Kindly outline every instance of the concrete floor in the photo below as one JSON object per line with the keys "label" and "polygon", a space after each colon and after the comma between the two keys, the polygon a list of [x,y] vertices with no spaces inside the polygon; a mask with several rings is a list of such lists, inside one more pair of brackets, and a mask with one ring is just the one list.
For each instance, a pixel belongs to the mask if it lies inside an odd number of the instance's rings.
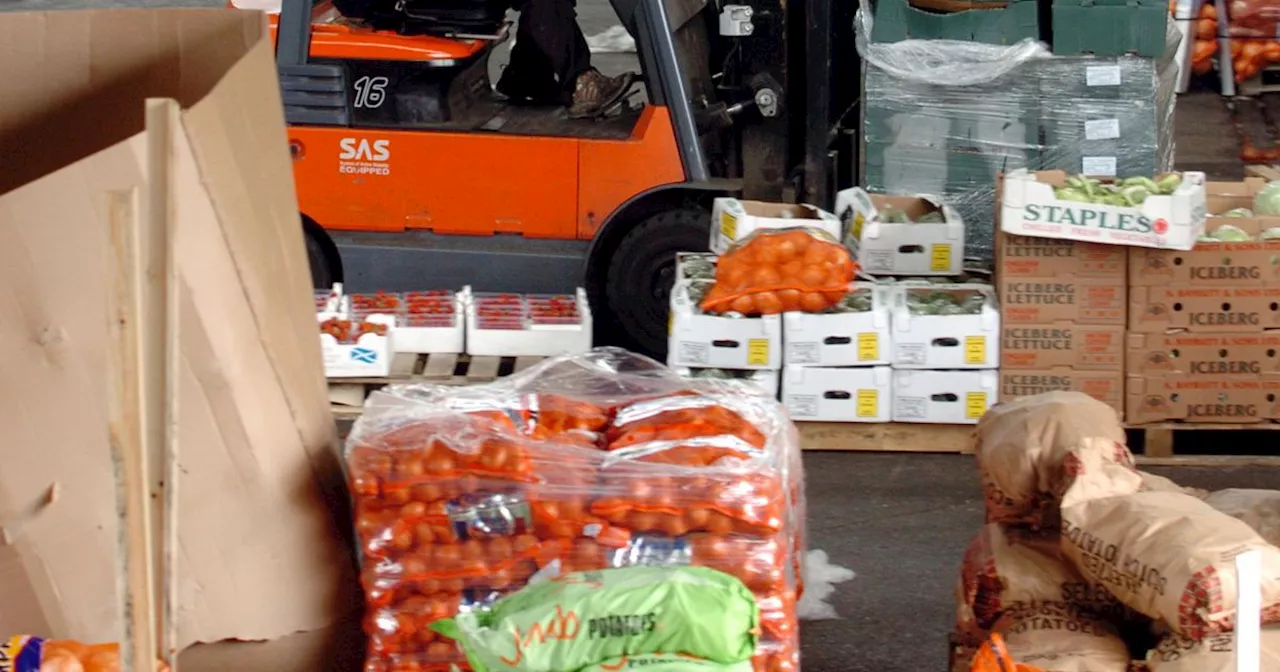
{"label": "concrete floor", "polygon": [[[858,577],[839,587],[832,600],[842,619],[808,623],[802,629],[805,672],[888,672],[945,669],[947,636],[953,617],[952,591],[962,551],[982,522],[981,501],[972,457],[942,455],[850,453],[810,453],[806,457],[810,511],[809,527],[812,547],[826,549],[834,563],[854,568]],[[1179,167],[1202,169],[1219,178],[1238,178],[1244,171],[1236,157],[1238,146],[1220,97],[1213,94],[1194,94],[1180,98],[1177,122]],[[1280,487],[1280,469],[1214,468],[1179,468],[1152,469],[1185,485],[1213,489],[1232,487]],[[0,0],[0,10],[32,10],[92,6],[219,6],[221,0]],[[584,0],[578,8],[585,33],[599,33],[615,23],[610,9],[602,0]],[[630,66],[631,58],[624,55],[602,55],[596,60],[603,70],[614,71]]]}

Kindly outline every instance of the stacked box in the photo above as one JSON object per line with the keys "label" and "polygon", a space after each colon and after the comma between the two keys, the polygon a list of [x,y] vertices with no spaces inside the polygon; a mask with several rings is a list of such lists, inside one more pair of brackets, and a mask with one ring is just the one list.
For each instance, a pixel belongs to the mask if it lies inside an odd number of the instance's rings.
{"label": "stacked box", "polygon": [[1069,173],[1102,176],[1149,176],[1170,170],[1173,163],[1173,113],[1178,70],[1176,63],[1170,60],[1125,56],[1110,58],[1078,56],[1049,59],[1034,65],[1041,88],[1042,167],[1046,169],[1060,169]]}
{"label": "stacked box", "polygon": [[876,42],[889,43],[912,39],[940,39],[993,44],[1012,44],[1024,39],[1039,39],[1040,28],[1036,2],[1029,0],[1018,0],[1006,3],[991,2],[991,7],[943,13],[912,7],[908,0],[878,0],[875,8],[872,38]]}
{"label": "stacked box", "polygon": [[1067,55],[1088,54],[1103,57],[1131,54],[1152,58],[1160,57],[1166,50],[1166,38],[1170,25],[1168,3],[1158,0],[1052,0],[1052,46],[1054,54]]}
{"label": "stacked box", "polygon": [[1000,391],[1002,399],[1012,399],[1053,390],[1080,390],[1124,413],[1124,375],[1127,250],[1123,247],[1048,238],[1036,238],[1000,233],[997,249],[997,273],[1002,313]]}
{"label": "stacked box", "polygon": [[1237,183],[1206,183],[1207,234],[1211,236],[1222,226],[1233,226],[1241,242],[1221,242],[1203,239],[1190,251],[1131,248],[1129,252],[1129,300],[1126,392],[1128,421],[1135,424],[1172,420],[1212,423],[1250,423],[1280,419],[1280,375],[1276,360],[1280,349],[1280,240],[1265,240],[1260,234],[1280,226],[1280,216],[1219,216],[1237,208],[1252,209],[1256,193],[1266,185],[1262,180],[1252,179]]}

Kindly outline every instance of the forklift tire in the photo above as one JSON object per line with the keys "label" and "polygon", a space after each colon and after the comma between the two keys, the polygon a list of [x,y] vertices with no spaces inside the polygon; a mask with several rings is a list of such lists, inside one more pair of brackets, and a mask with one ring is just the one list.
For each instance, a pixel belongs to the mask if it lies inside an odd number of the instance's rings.
{"label": "forklift tire", "polygon": [[665,362],[668,346],[669,299],[675,276],[675,256],[677,252],[709,250],[710,213],[702,209],[687,206],[653,215],[636,226],[621,240],[608,264],[606,291],[607,302],[631,349]]}
{"label": "forklift tire", "polygon": [[331,289],[334,283],[343,282],[343,277],[341,260],[336,246],[322,228],[309,218],[303,215],[304,236],[313,288],[323,290]]}

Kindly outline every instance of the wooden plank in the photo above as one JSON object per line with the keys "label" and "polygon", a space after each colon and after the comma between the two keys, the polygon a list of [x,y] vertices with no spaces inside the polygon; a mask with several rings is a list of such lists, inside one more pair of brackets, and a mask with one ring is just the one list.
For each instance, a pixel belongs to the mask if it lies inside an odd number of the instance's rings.
{"label": "wooden plank", "polygon": [[157,648],[145,654],[140,667],[124,669],[151,670],[160,659],[177,672],[177,603],[180,593],[176,567],[179,552],[178,531],[178,392],[180,378],[179,307],[179,278],[175,250],[176,212],[175,192],[176,186],[175,135],[181,132],[180,107],[173,99],[147,99],[145,122],[148,159],[148,203],[141,233],[141,243],[146,255],[147,274],[143,283],[143,318],[148,321],[144,330],[147,375],[152,376],[146,391],[144,425],[148,438],[146,445],[150,471],[148,492],[153,510],[153,523],[159,542],[153,552],[157,629]]}
{"label": "wooden plank", "polygon": [[124,630],[121,642],[121,669],[156,672],[154,656],[159,641],[154,574],[154,522],[149,483],[147,412],[163,414],[162,409],[144,407],[155,377],[145,368],[151,359],[144,352],[148,346],[143,318],[143,280],[147,273],[140,241],[139,202],[137,190],[109,194],[110,237],[108,310],[109,338],[107,363],[109,439],[117,483],[117,515],[120,535],[118,571],[120,615]]}
{"label": "wooden plank", "polygon": [[363,384],[355,384],[331,382],[329,385],[329,397],[331,404],[358,407],[362,406],[366,397],[367,386]]}
{"label": "wooden plank", "polygon": [[418,359],[418,354],[414,353],[395,353],[393,357],[389,372],[389,377],[393,379],[408,378],[414,375]]}
{"label": "wooden plank", "polygon": [[498,377],[498,373],[501,363],[502,358],[493,356],[474,356],[470,358],[469,365],[465,374],[465,379],[470,382],[485,382],[494,380]]}
{"label": "wooden plank", "polygon": [[1160,427],[1143,429],[1145,437],[1143,455],[1150,458],[1165,458],[1173,456],[1174,429]]}
{"label": "wooden plank", "polygon": [[901,423],[863,423],[797,422],[802,450],[873,451],[930,453],[972,453],[974,425],[911,424]]}
{"label": "wooden plank", "polygon": [[439,354],[433,353],[427,355],[425,366],[420,376],[423,379],[430,381],[448,381],[452,379],[457,366],[459,355],[455,354]]}
{"label": "wooden plank", "polygon": [[539,363],[545,359],[544,357],[522,356],[520,357],[516,357],[514,367],[512,372],[514,373],[519,372]]}
{"label": "wooden plank", "polygon": [[1269,165],[1254,164],[1245,166],[1246,176],[1259,177],[1272,181],[1280,180],[1280,167]]}

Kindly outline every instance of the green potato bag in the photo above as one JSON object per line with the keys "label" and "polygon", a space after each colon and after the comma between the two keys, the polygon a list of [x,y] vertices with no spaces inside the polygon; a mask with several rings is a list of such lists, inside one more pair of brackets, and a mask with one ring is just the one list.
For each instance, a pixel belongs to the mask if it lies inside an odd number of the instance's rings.
{"label": "green potato bag", "polygon": [[645,655],[624,657],[589,666],[577,672],[628,672],[636,670],[647,672],[754,672],[751,660],[728,664],[723,664],[696,658],[674,654],[651,654]]}
{"label": "green potato bag", "polygon": [[751,659],[759,632],[759,611],[753,595],[737,577],[706,568],[637,566],[593,572],[572,573],[529,586],[496,602],[487,612],[469,612],[432,624],[432,630],[460,642],[473,672],[575,672],[625,657],[664,653],[684,654],[727,666]]}

